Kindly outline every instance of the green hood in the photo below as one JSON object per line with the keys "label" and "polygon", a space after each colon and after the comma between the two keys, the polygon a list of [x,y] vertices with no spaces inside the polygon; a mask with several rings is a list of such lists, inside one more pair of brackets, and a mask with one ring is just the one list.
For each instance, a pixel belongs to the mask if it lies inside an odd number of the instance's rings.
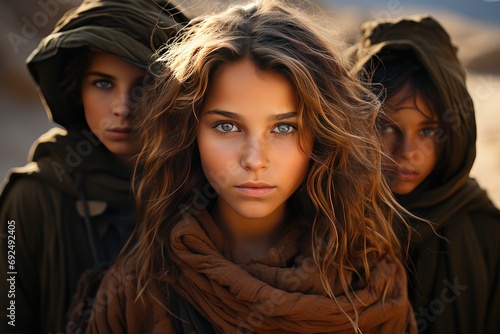
{"label": "green hood", "polygon": [[[445,109],[445,122],[450,122],[451,128],[442,144],[443,149],[432,175],[409,194],[396,197],[407,208],[415,212],[425,208],[433,207],[453,197],[465,187],[475,188],[478,184],[470,185],[469,174],[476,156],[476,128],[474,107],[466,86],[464,69],[457,57],[457,48],[452,43],[448,34],[438,22],[428,15],[418,15],[395,20],[366,22],[362,25],[359,39],[349,51],[353,64],[352,71],[356,73],[363,73],[364,68],[369,70],[375,57],[383,61],[392,57],[400,51],[412,51],[418,60],[428,72],[429,76],[437,88]],[[430,217],[441,216],[445,221],[447,214],[440,213],[425,215]],[[452,209],[449,212],[450,216],[456,210]],[[462,199],[468,201],[470,197]]]}
{"label": "green hood", "polygon": [[67,12],[58,22],[53,32],[42,40],[39,45],[27,59],[28,70],[36,83],[50,119],[68,129],[81,130],[86,125],[82,106],[71,102],[66,99],[60,84],[65,80],[64,66],[69,58],[76,53],[78,48],[87,47],[117,56],[141,68],[147,68],[149,60],[154,51],[176,34],[179,29],[189,21],[185,8],[171,2],[148,0],[84,0],[82,4],[76,8]]}

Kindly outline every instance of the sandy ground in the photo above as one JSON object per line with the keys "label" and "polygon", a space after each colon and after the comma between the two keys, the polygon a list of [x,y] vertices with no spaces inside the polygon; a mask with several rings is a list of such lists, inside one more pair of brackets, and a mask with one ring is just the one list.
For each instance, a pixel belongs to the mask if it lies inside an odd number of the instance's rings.
{"label": "sandy ground", "polygon": [[[475,103],[478,131],[477,149],[478,153],[472,174],[489,193],[496,205],[500,207],[500,116],[500,25],[493,26],[470,20],[449,13],[426,9],[409,9],[407,5],[404,12],[396,13],[402,15],[426,12],[431,12],[446,28],[459,48],[459,57],[468,70],[468,86]],[[31,37],[27,43],[19,44],[15,51],[12,42],[5,38],[10,33],[20,34],[20,25],[23,15],[28,18],[42,9],[35,7],[28,13],[24,13],[22,4],[9,0],[0,4],[0,37],[4,37],[0,42],[0,177],[4,175],[10,167],[24,165],[30,145],[37,137],[51,127],[30,78],[26,72],[23,62],[38,42],[39,37]],[[356,36],[360,23],[373,17],[373,11],[350,8],[338,8],[328,11],[347,39],[351,41]],[[43,35],[51,30],[51,25],[63,11],[62,6],[49,23],[39,29],[39,33]],[[10,7],[6,5],[11,2],[19,5]],[[78,0],[72,1],[77,4]]]}

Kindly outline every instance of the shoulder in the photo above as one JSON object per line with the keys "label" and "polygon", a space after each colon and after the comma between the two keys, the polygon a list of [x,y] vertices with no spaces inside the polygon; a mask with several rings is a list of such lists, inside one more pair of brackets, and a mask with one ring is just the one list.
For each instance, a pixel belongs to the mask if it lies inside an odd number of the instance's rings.
{"label": "shoulder", "polygon": [[29,174],[21,174],[19,175],[11,175],[9,181],[5,183],[3,190],[0,196],[0,206],[2,212],[16,212],[20,210],[25,211],[40,211],[32,213],[40,213],[45,209],[62,197],[62,192],[40,179]]}
{"label": "shoulder", "polygon": [[22,196],[31,197],[39,195],[47,191],[50,185],[39,178],[33,176],[28,174],[22,175],[23,174],[12,176],[5,184],[2,193],[2,198],[5,196],[15,196],[17,197]]}
{"label": "shoulder", "polygon": [[470,179],[458,189],[454,195],[440,205],[432,209],[436,215],[440,215],[446,218],[444,223],[438,228],[438,232],[453,242],[456,237],[460,240],[466,239],[470,242],[476,241],[480,242],[488,240],[495,236],[496,240],[495,243],[499,242],[498,238],[500,231],[500,210],[496,207],[487,193],[474,179]]}
{"label": "shoulder", "polygon": [[500,211],[495,208],[487,211],[473,211],[469,213],[469,217],[474,234],[487,257],[492,257],[496,255],[497,259],[500,259],[500,253],[498,252],[498,248],[500,241]]}
{"label": "shoulder", "polygon": [[500,210],[493,204],[489,198],[485,196],[484,199],[480,205],[465,207],[457,212],[444,227],[446,231],[447,236],[453,236],[457,234],[464,234],[467,240],[476,239],[479,244],[483,244],[488,243],[497,246],[500,241]]}
{"label": "shoulder", "polygon": [[62,205],[63,193],[40,180],[29,175],[19,175],[9,181],[0,196],[0,233],[4,233],[8,229],[15,231],[15,237],[18,243],[23,245],[23,251],[18,256],[18,263],[24,263],[29,265],[35,259],[44,256],[42,250],[47,248],[46,241],[56,234],[57,224]]}

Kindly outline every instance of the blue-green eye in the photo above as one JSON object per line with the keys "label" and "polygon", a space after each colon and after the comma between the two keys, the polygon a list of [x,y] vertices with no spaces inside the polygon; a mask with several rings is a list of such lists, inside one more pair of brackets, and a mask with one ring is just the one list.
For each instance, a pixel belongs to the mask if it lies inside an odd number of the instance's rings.
{"label": "blue-green eye", "polygon": [[273,129],[272,133],[273,132],[281,134],[287,134],[291,133],[296,129],[291,124],[283,123],[278,125]]}
{"label": "blue-green eye", "polygon": [[110,81],[106,80],[98,80],[94,82],[94,85],[99,88],[105,89],[109,89],[113,87],[113,85]]}
{"label": "blue-green eye", "polygon": [[219,131],[224,133],[235,132],[239,131],[235,124],[231,123],[223,122],[216,125],[215,128],[216,129]]}
{"label": "blue-green eye", "polygon": [[422,135],[428,137],[434,136],[436,132],[436,128],[425,128],[420,131],[421,136]]}

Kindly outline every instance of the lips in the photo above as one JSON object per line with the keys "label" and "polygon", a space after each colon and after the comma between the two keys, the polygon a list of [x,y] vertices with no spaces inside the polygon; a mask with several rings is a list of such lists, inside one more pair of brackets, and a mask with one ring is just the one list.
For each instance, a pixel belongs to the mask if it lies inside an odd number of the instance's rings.
{"label": "lips", "polygon": [[396,175],[399,180],[408,182],[412,181],[416,181],[419,177],[419,173],[415,171],[407,169],[401,169]]}
{"label": "lips", "polygon": [[128,127],[116,127],[106,130],[109,136],[110,136],[114,139],[118,140],[127,139],[132,135],[132,128]]}
{"label": "lips", "polygon": [[260,197],[268,195],[270,193],[276,189],[276,187],[263,182],[248,182],[235,186],[235,189],[240,193],[245,196],[252,197]]}
{"label": "lips", "polygon": [[114,128],[108,129],[107,131],[113,132],[126,133],[130,133],[132,132],[132,128],[128,127],[116,127]]}

